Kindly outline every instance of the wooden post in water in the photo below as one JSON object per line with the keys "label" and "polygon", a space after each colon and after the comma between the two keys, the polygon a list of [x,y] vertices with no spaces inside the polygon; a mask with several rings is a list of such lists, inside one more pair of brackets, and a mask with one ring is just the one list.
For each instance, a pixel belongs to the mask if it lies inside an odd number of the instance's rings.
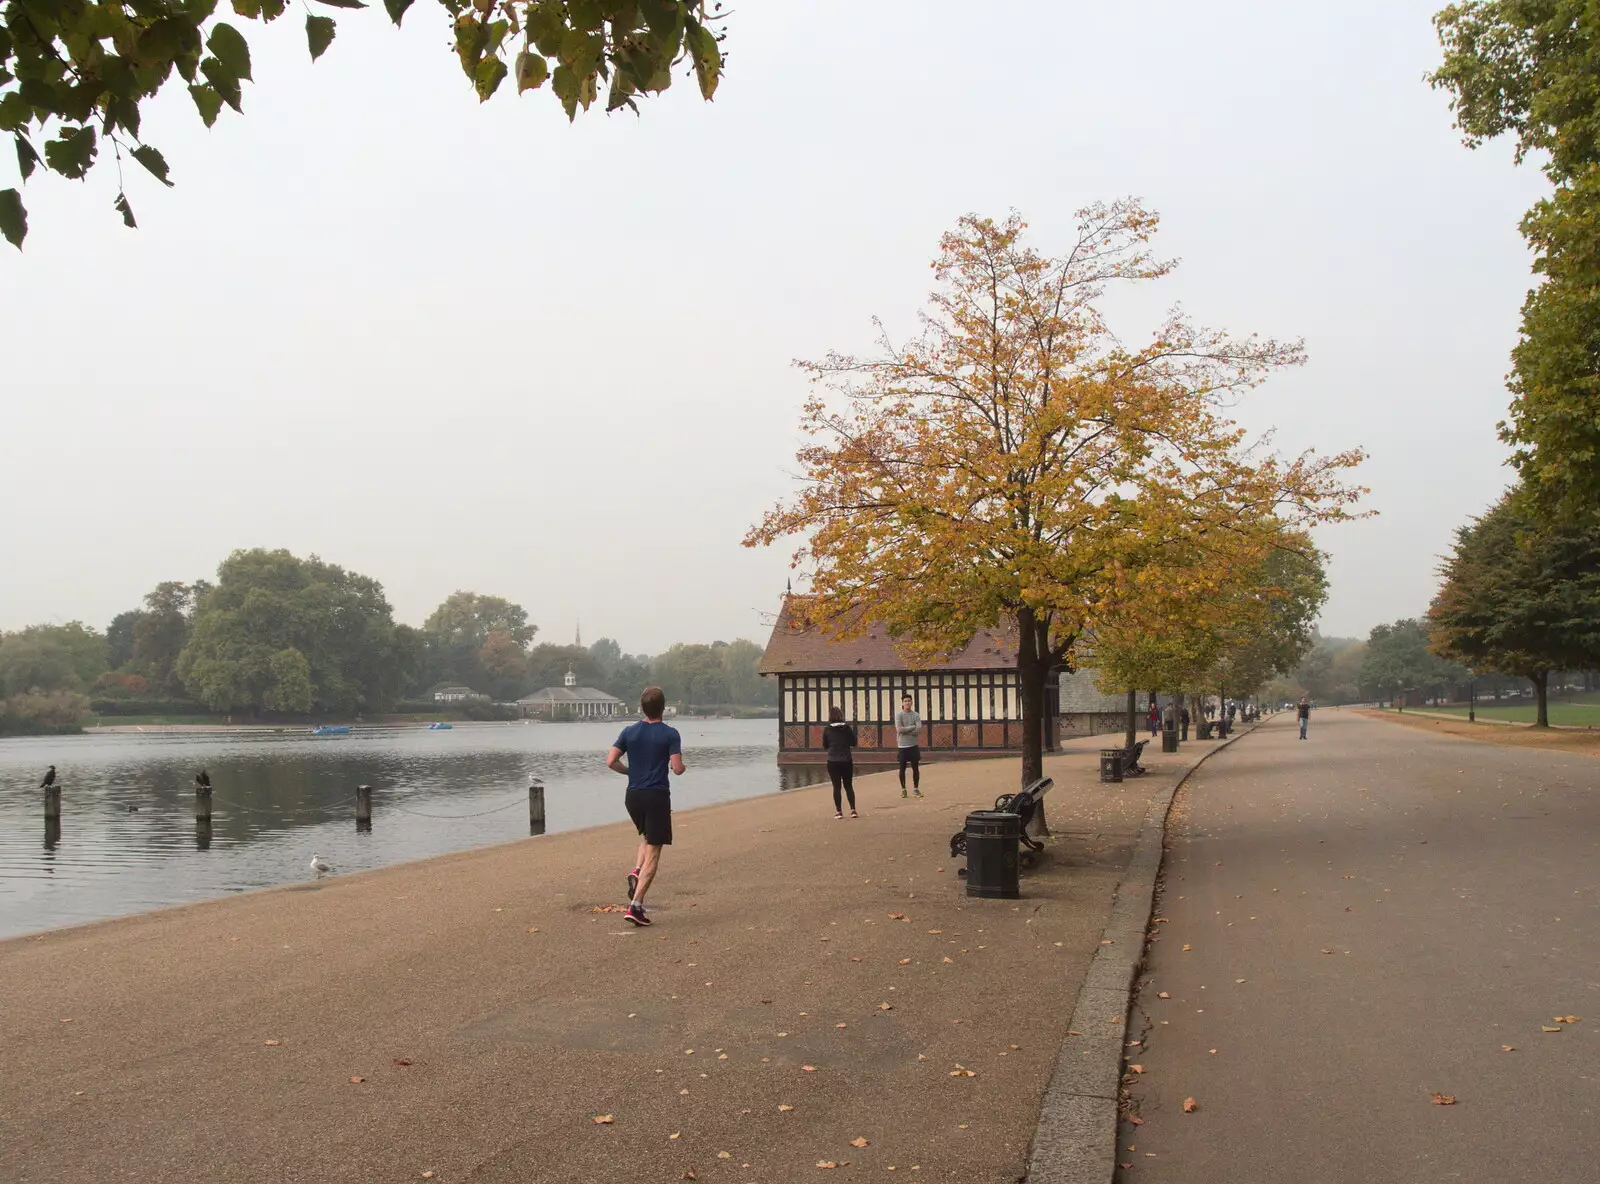
{"label": "wooden post in water", "polygon": [[44,817],[47,823],[53,820],[59,824],[61,814],[61,802],[62,788],[60,784],[53,784],[44,787]]}
{"label": "wooden post in water", "polygon": [[212,795],[210,786],[197,782],[195,788],[195,818],[197,823],[204,823],[208,828],[212,819]]}
{"label": "wooden post in water", "polygon": [[356,790],[356,820],[358,829],[370,829],[372,817],[372,787],[368,785],[359,785]]}
{"label": "wooden post in water", "polygon": [[543,783],[536,779],[529,785],[529,805],[530,835],[538,836],[545,834],[546,824],[544,789]]}

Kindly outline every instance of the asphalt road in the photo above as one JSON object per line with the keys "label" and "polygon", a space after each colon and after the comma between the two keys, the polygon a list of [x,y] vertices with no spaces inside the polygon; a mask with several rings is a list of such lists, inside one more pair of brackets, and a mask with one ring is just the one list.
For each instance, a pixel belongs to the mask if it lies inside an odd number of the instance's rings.
{"label": "asphalt road", "polygon": [[1185,1184],[1596,1181],[1600,1172],[1600,761],[1432,735],[1339,711],[1321,711],[1303,743],[1286,716],[1202,766],[1175,804],[1159,917],[1128,1040],[1132,1111],[1143,1123],[1122,1122],[1118,1146],[1119,1180]]}

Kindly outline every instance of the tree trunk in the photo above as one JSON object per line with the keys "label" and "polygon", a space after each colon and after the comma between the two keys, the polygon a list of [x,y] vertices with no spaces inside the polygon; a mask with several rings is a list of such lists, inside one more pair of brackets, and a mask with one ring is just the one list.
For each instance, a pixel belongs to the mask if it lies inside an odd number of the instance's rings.
{"label": "tree trunk", "polygon": [[1127,692],[1126,704],[1125,747],[1131,747],[1137,742],[1136,693],[1132,688]]}
{"label": "tree trunk", "polygon": [[1550,672],[1545,670],[1530,676],[1536,695],[1537,705],[1535,726],[1539,728],[1549,728],[1548,709],[1548,681]]}
{"label": "tree trunk", "polygon": [[1041,652],[1038,624],[1033,609],[1025,607],[1017,612],[1019,642],[1017,666],[1022,705],[1022,747],[1021,784],[1025,786],[1042,777],[1045,690],[1050,664],[1048,653]]}

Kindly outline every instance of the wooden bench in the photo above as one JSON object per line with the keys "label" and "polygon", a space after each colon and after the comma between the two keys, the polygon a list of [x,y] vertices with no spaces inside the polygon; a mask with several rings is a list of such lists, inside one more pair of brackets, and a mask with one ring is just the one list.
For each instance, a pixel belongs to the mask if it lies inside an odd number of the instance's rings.
{"label": "wooden bench", "polygon": [[[1034,836],[1048,837],[1049,832],[1045,819],[1043,799],[1053,786],[1052,778],[1040,778],[1016,793],[1000,795],[995,801],[993,809],[997,812],[1018,814],[1020,821],[1020,842],[1031,852],[1042,851],[1044,844]],[[955,859],[964,856],[966,849],[966,834],[964,829],[955,833],[950,840],[951,858]],[[963,868],[958,874],[964,874]]]}
{"label": "wooden bench", "polygon": [[1148,772],[1138,761],[1149,740],[1138,740],[1123,749],[1123,777],[1143,775]]}

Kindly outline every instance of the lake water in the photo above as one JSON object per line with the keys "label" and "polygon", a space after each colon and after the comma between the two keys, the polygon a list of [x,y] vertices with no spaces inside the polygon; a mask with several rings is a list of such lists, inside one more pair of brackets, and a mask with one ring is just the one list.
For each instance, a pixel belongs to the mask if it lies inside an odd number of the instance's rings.
{"label": "lake water", "polygon": [[[342,873],[515,839],[528,835],[527,786],[533,777],[545,783],[548,832],[623,820],[623,780],[602,766],[618,724],[592,723],[462,724],[435,732],[420,726],[358,728],[351,736],[314,738],[304,731],[233,733],[144,733],[0,740],[0,938],[304,879],[312,853],[319,853]],[[679,809],[772,792],[814,780],[817,770],[781,772],[776,763],[776,722],[769,720],[679,720],[689,771],[672,789]],[[56,764],[63,789],[60,834],[47,832],[38,782],[49,764]],[[204,766],[213,780],[213,821],[208,836],[194,822],[193,776]],[[373,786],[373,827],[359,833],[354,818],[354,788],[362,783]]]}

